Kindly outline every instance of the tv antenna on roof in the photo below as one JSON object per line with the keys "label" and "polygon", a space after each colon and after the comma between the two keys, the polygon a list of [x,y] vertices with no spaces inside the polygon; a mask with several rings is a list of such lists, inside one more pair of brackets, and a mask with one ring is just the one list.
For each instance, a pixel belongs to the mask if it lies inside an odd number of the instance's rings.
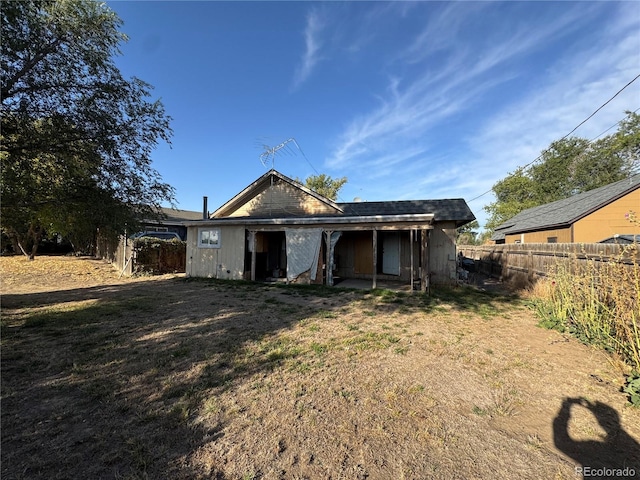
{"label": "tv antenna on roof", "polygon": [[275,165],[275,156],[278,151],[288,146],[289,143],[292,143],[302,152],[301,148],[293,137],[291,137],[278,145],[274,147],[270,147],[267,145],[263,145],[265,150],[259,157],[262,164],[266,168],[270,160],[271,162],[271,169],[274,169]]}

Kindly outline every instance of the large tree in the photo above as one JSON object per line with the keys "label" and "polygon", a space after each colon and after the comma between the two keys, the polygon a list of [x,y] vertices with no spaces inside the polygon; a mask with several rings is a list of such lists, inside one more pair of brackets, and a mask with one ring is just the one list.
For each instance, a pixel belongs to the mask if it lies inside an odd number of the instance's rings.
{"label": "large tree", "polygon": [[627,177],[640,168],[640,115],[627,111],[627,116],[620,124],[617,132],[594,142],[576,137],[565,138],[554,142],[542,152],[539,162],[526,169],[520,168],[495,184],[492,188],[496,200],[484,208],[490,215],[485,228],[492,230],[525,209],[545,204],[612,183]]}
{"label": "large tree", "polygon": [[119,45],[128,39],[119,29],[123,22],[104,4],[89,0],[32,1],[4,2],[1,10],[2,34],[1,66],[2,130],[0,151],[1,159],[2,228],[31,259],[43,231],[62,233],[78,240],[99,229],[119,233],[138,219],[154,215],[161,203],[174,201],[173,190],[152,166],[151,153],[160,141],[170,142],[170,121],[160,100],[151,100],[152,86],[136,78],[124,79],[113,59],[120,54]]}
{"label": "large tree", "polygon": [[328,175],[324,174],[319,174],[317,175],[310,175],[303,183],[300,179],[296,179],[298,182],[303,184],[308,188],[324,196],[325,197],[335,201],[338,197],[339,191],[348,181],[347,177],[343,177],[335,179]]}

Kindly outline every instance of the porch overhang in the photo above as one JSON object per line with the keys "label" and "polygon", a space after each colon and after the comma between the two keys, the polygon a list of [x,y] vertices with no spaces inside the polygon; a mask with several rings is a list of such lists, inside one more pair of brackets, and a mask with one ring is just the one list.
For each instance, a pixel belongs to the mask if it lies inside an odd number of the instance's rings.
{"label": "porch overhang", "polygon": [[331,216],[272,218],[232,217],[206,219],[184,223],[189,227],[210,227],[230,225],[239,226],[245,226],[249,229],[259,231],[277,230],[292,226],[303,228],[308,227],[321,227],[327,230],[397,230],[420,229],[433,229],[434,214],[406,214],[402,215],[340,216]]}

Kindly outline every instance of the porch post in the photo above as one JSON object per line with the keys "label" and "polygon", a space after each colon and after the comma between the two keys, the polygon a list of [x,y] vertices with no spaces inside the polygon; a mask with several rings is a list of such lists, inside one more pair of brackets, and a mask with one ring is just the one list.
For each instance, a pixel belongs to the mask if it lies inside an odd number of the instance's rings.
{"label": "porch post", "polygon": [[326,260],[325,264],[326,274],[326,278],[325,282],[327,286],[333,286],[333,276],[332,272],[333,268],[333,255],[334,253],[331,244],[331,238],[333,231],[329,230],[324,232],[325,236],[326,246]]}
{"label": "porch post", "polygon": [[373,267],[372,286],[373,290],[377,288],[377,231],[374,227],[373,232],[372,242],[373,254]]}
{"label": "porch post", "polygon": [[414,288],[413,289],[414,284],[414,248],[413,241],[414,233],[414,229],[410,229],[412,230],[409,230],[410,238],[410,290],[413,294]]}
{"label": "porch post", "polygon": [[421,272],[421,291],[429,293],[430,286],[429,275],[429,229],[421,229],[421,255],[422,259]]}
{"label": "porch post", "polygon": [[256,237],[256,231],[250,231],[251,253],[251,281],[256,281],[256,250],[257,246]]}

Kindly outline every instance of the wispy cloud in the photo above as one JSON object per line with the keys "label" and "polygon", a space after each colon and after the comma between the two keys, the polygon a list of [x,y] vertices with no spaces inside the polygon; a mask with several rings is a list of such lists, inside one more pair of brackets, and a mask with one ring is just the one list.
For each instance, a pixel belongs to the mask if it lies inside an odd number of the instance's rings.
{"label": "wispy cloud", "polygon": [[[532,31],[523,29],[510,33],[508,38],[493,38],[482,51],[481,56],[460,44],[450,51],[445,63],[439,63],[436,71],[427,60],[421,66],[420,74],[403,82],[400,75],[392,77],[387,93],[381,96],[379,107],[353,120],[344,131],[327,163],[331,168],[345,167],[356,161],[361,164],[363,155],[376,155],[381,149],[396,148],[398,141],[419,138],[431,127],[451,116],[473,107],[474,103],[487,91],[517,76],[506,65],[512,60],[530,53],[560,35],[568,33],[580,13],[576,9]],[[474,16],[478,8],[466,9],[463,13],[458,5],[447,8],[428,23],[426,28],[404,52],[402,56],[408,62],[427,59],[433,51],[427,48],[429,35],[425,33],[431,28],[435,28],[434,36],[440,39],[437,48],[451,47],[458,30],[466,22],[461,13]],[[445,29],[440,25],[448,18],[455,18],[455,24],[447,37],[443,36]]]}
{"label": "wispy cloud", "polygon": [[[639,73],[640,20],[630,4],[622,2],[613,5],[589,4],[560,8],[553,14],[540,15],[535,21],[521,16],[502,29],[498,28],[477,39],[478,44],[470,44],[471,38],[459,39],[463,32],[482,24],[482,19],[471,18],[487,6],[464,9],[456,3],[431,16],[424,29],[394,58],[386,90],[378,92],[373,109],[353,117],[335,141],[333,149],[326,159],[325,167],[371,180],[376,190],[365,184],[357,194],[369,200],[397,198],[441,198],[462,197],[468,200],[489,190],[493,184],[518,166],[530,162],[552,141],[567,133]],[[629,89],[574,134],[590,139],[622,118],[623,110],[640,108],[640,83]],[[572,37],[573,32],[602,17],[607,27]],[[488,194],[470,205],[482,224],[486,216],[481,207],[492,200]],[[546,58],[551,49],[556,50],[553,63]],[[458,130],[457,124],[467,122],[466,130]]]}
{"label": "wispy cloud", "polygon": [[292,89],[297,89],[300,85],[306,81],[321,58],[320,52],[322,45],[321,34],[325,26],[325,22],[319,10],[315,9],[308,12],[306,27],[304,32],[305,44],[305,50],[298,66],[294,74],[293,84]]}

